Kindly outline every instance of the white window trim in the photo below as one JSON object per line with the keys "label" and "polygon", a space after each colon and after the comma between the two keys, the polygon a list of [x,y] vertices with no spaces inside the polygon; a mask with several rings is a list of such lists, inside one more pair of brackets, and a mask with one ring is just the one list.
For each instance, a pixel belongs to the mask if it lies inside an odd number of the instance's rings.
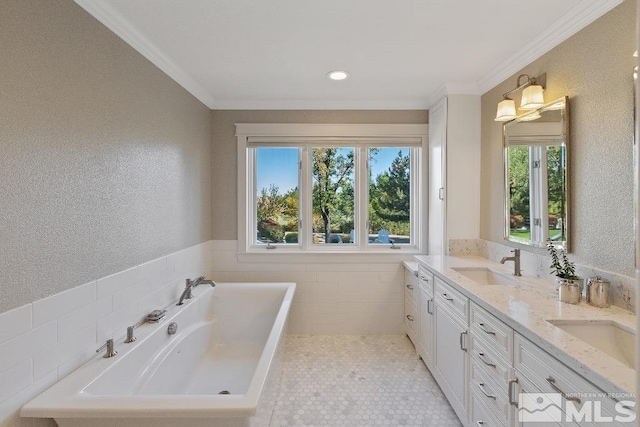
{"label": "white window trim", "polygon": [[[320,253],[339,254],[392,253],[398,255],[425,252],[427,241],[427,199],[428,125],[410,124],[267,124],[237,123],[236,127],[238,166],[238,254],[316,254]],[[411,197],[416,199],[414,212],[411,211],[412,245],[401,245],[402,250],[392,250],[390,246],[368,244],[366,237],[358,233],[358,245],[313,245],[308,243],[295,245],[277,245],[277,250],[269,250],[264,246],[254,247],[247,237],[252,235],[253,224],[252,213],[255,209],[254,184],[249,185],[249,178],[253,175],[254,159],[248,155],[250,143],[258,143],[266,145],[270,143],[301,142],[307,139],[319,142],[348,141],[350,146],[362,147],[384,142],[385,146],[401,146],[409,144],[419,147],[420,155],[412,155],[412,170],[416,170],[418,179],[411,181]],[[358,216],[355,220],[355,229],[360,230],[367,215],[368,195],[360,190],[355,202]],[[310,232],[311,226],[306,218],[311,216],[308,210],[309,202],[301,200],[301,215],[303,219],[300,233]],[[366,158],[355,156],[358,162],[356,182],[366,179]],[[310,177],[300,176],[299,183],[301,189],[308,186]],[[304,155],[299,159],[303,162],[309,162],[310,156]],[[301,197],[310,198],[311,194],[304,194],[300,191]]]}

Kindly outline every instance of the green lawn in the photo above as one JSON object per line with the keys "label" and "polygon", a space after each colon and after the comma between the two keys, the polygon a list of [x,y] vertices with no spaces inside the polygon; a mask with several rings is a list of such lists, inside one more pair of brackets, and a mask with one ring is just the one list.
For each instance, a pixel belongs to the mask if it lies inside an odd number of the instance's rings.
{"label": "green lawn", "polygon": [[[520,239],[530,240],[531,236],[530,230],[512,229],[510,231],[510,236]],[[561,232],[558,230],[549,230],[548,237],[552,238],[558,235]]]}

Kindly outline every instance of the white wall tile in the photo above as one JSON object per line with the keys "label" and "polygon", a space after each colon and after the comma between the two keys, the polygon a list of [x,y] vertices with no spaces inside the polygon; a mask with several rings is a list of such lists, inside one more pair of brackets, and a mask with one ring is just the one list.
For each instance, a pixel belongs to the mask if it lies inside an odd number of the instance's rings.
{"label": "white wall tile", "polygon": [[285,271],[273,272],[271,271],[267,272],[263,272],[254,274],[254,280],[261,282],[296,282],[294,283],[303,282],[312,282],[316,281],[317,276],[315,272],[299,272],[291,271],[283,270]]}
{"label": "white wall tile", "polygon": [[176,280],[145,296],[138,300],[138,312],[144,315],[156,309],[162,309],[179,298],[182,292],[184,285],[182,280]]}
{"label": "white wall tile", "polygon": [[16,337],[0,345],[0,372],[3,372],[43,350],[52,347],[57,341],[57,326],[55,320]]}
{"label": "white wall tile", "polygon": [[146,278],[127,288],[117,292],[112,295],[113,311],[117,311],[126,307],[137,301],[150,293],[149,279]]}
{"label": "white wall tile", "polygon": [[30,357],[23,362],[0,374],[0,404],[29,385],[33,382],[33,362]]}
{"label": "white wall tile", "polygon": [[138,282],[140,279],[141,270],[136,267],[131,268],[114,274],[97,280],[97,292],[96,299],[101,299],[127,288]]}
{"label": "white wall tile", "polygon": [[355,285],[368,285],[374,283],[379,283],[380,273],[367,271],[365,272],[332,272],[318,273],[318,281],[328,282],[349,283]]}
{"label": "white wall tile", "polygon": [[61,316],[91,303],[96,300],[96,282],[91,282],[84,285],[76,287],[44,299],[37,301],[33,303],[33,326],[37,327],[42,325]]}
{"label": "white wall tile", "polygon": [[96,338],[97,339],[96,343],[102,345],[108,339],[114,338],[115,339],[126,335],[126,328],[134,324],[145,316],[140,312],[137,302],[133,302],[131,305],[115,312],[97,321]]}
{"label": "white wall tile", "polygon": [[254,281],[254,272],[245,272],[241,271],[237,272],[218,272],[212,271],[210,275],[214,281],[221,282],[250,282]]}
{"label": "white wall tile", "polygon": [[28,331],[32,328],[32,304],[28,304],[21,307],[0,314],[0,344]]}
{"label": "white wall tile", "polygon": [[237,240],[211,240],[210,247],[210,251],[237,251],[238,245]]}
{"label": "white wall tile", "polygon": [[317,314],[334,314],[338,312],[338,307],[337,303],[292,303],[291,308],[291,313]]}
{"label": "white wall tile", "polygon": [[[323,262],[316,257],[298,257],[292,262],[287,262],[284,257],[276,261],[262,262],[253,256],[237,256],[237,241],[211,241],[212,250],[207,254],[211,259],[212,276],[219,281],[235,281],[296,282],[297,287],[289,323],[289,333],[324,333],[329,334],[360,333],[403,333],[404,297],[404,269],[400,259],[413,259],[410,255],[404,257],[379,255],[352,255]],[[368,320],[374,313],[385,318],[385,322]],[[342,311],[343,316],[335,317],[336,310]],[[352,319],[356,323],[348,324]]]}
{"label": "white wall tile", "polygon": [[[297,287],[294,296],[293,303],[315,303],[320,301],[317,301],[316,291],[309,291],[299,290]],[[331,301],[323,301],[326,302],[333,302]]]}
{"label": "white wall tile", "polygon": [[33,369],[34,379],[37,380],[54,370],[57,370],[58,366],[64,363],[74,355],[79,353],[89,347],[96,348],[96,324],[92,324],[55,345],[47,348],[33,357]]}
{"label": "white wall tile", "polygon": [[61,341],[78,332],[88,326],[109,315],[113,310],[111,297],[106,297],[70,313],[62,316],[58,320],[58,341]]}
{"label": "white wall tile", "polygon": [[142,264],[138,266],[139,270],[140,270],[139,275],[140,278],[145,278],[154,279],[167,274],[167,257],[162,257],[155,260]]}

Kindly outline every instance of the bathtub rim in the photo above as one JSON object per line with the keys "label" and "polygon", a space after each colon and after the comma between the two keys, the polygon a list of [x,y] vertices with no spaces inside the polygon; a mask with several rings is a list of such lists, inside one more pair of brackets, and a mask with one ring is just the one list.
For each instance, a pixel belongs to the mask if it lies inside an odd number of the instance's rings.
{"label": "bathtub rim", "polygon": [[[125,358],[148,338],[162,329],[184,310],[200,301],[202,296],[215,292],[216,288],[209,288],[184,306],[176,307],[175,302],[167,308],[167,318],[156,327],[139,330],[137,343],[133,346],[123,345],[118,346],[119,355],[116,360],[105,359],[100,355],[95,356],[75,371],[24,405],[20,412],[20,417],[45,418],[172,418],[219,418],[250,417],[255,415],[261,394],[278,345],[282,339],[297,283],[289,282],[219,282],[216,286],[251,287],[269,287],[286,289],[283,299],[257,365],[256,369],[246,393],[242,395],[187,395],[183,394],[167,395],[84,395],[79,393],[93,381]],[[120,345],[123,339],[117,339]]]}

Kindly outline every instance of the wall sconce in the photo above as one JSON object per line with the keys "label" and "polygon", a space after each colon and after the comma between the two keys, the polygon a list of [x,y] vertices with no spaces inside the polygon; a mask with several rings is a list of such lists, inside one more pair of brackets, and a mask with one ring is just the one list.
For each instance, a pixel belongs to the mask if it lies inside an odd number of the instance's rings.
{"label": "wall sconce", "polygon": [[[517,117],[515,101],[508,97],[514,92],[523,89],[521,104],[520,108],[528,110],[538,108],[544,106],[543,86],[537,83],[535,78],[530,77],[526,74],[520,74],[517,79],[517,86],[513,89],[503,95],[503,99],[498,105],[495,121],[504,122],[512,120]],[[527,79],[521,84],[523,78]]]}

